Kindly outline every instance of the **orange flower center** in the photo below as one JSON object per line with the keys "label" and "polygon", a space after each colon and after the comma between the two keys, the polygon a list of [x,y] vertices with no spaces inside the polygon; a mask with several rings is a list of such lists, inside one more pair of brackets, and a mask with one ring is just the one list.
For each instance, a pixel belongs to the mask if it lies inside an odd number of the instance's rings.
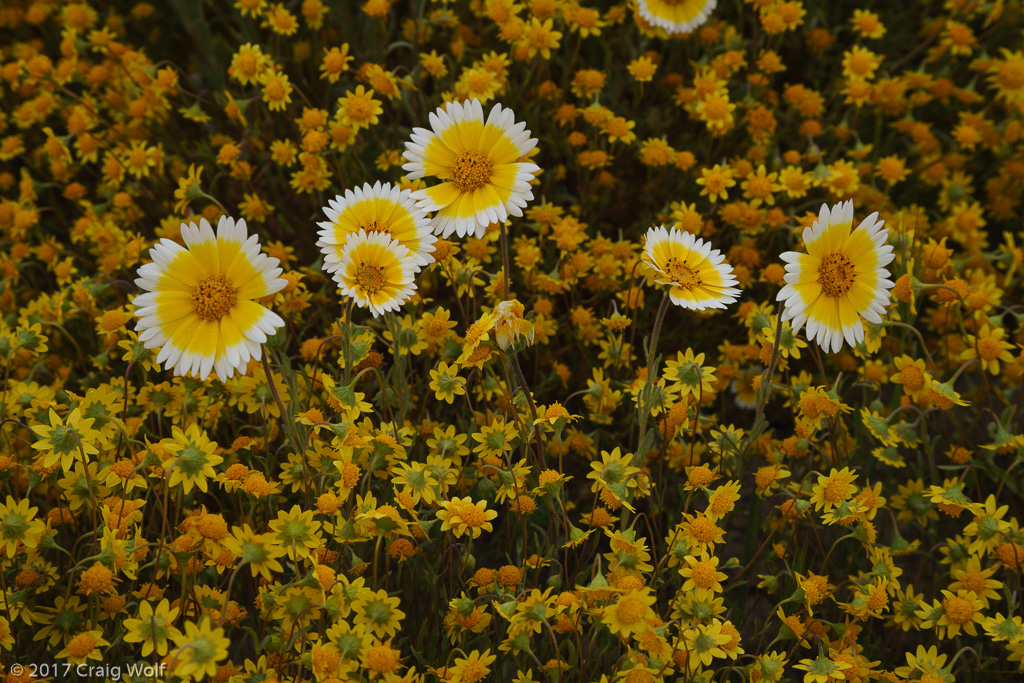
{"label": "orange flower center", "polygon": [[381,267],[367,264],[363,264],[358,267],[355,278],[357,284],[369,294],[374,294],[385,286],[385,278]]}
{"label": "orange flower center", "polygon": [[819,282],[823,292],[829,297],[840,297],[846,294],[852,285],[855,277],[854,267],[848,257],[839,253],[833,253],[823,258],[819,270]]}
{"label": "orange flower center", "polygon": [[196,315],[205,322],[216,322],[234,306],[237,300],[236,290],[225,276],[211,276],[204,277],[195,287],[192,293],[192,301]]}
{"label": "orange flower center", "polygon": [[950,623],[957,624],[963,624],[971,621],[974,613],[974,608],[970,601],[963,598],[953,596],[946,598],[943,602],[946,617]]}
{"label": "orange flower center", "polygon": [[483,186],[489,182],[493,165],[484,155],[474,152],[463,152],[456,160],[452,168],[452,179],[455,186],[462,192],[472,191]]}

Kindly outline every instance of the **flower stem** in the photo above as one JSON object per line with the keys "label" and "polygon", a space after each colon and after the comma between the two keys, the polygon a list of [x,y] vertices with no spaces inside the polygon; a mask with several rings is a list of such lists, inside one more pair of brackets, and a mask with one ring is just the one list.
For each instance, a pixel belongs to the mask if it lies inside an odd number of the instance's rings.
{"label": "flower stem", "polygon": [[658,373],[655,366],[656,350],[664,320],[670,301],[670,296],[666,292],[657,312],[651,338],[647,351],[647,376],[644,388],[641,394],[642,404],[640,411],[640,426],[637,450],[633,463],[635,467],[639,458],[646,431],[647,422],[650,414],[650,407],[646,402],[652,387],[654,376]]}
{"label": "flower stem", "polygon": [[500,233],[500,239],[502,252],[503,266],[503,288],[502,299],[507,301],[510,297],[510,284],[509,279],[510,267],[510,263],[507,234],[504,221],[499,221]]}

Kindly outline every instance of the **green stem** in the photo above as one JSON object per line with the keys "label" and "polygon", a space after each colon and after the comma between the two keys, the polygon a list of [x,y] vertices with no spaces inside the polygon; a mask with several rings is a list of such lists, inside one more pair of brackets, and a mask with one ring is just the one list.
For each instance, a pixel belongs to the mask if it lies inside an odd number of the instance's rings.
{"label": "green stem", "polygon": [[640,454],[640,447],[643,443],[650,411],[647,402],[657,370],[655,363],[657,346],[664,320],[670,301],[670,296],[666,293],[661,303],[657,313],[651,339],[647,351],[647,377],[641,397],[640,420],[640,426],[637,451],[633,465],[638,466],[637,460]]}

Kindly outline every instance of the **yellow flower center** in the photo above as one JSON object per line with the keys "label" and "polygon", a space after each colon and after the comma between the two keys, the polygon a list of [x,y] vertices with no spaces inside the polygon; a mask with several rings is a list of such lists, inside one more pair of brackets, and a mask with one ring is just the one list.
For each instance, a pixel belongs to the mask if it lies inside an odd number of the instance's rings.
{"label": "yellow flower center", "polygon": [[985,591],[985,576],[979,572],[967,572],[960,581],[961,585],[967,590],[971,591],[978,595]]}
{"label": "yellow flower center", "polygon": [[358,122],[367,120],[370,110],[369,104],[364,98],[354,97],[347,100],[345,106],[346,113],[351,120]]}
{"label": "yellow flower center", "polygon": [[111,589],[113,585],[113,572],[108,568],[100,563],[96,563],[90,568],[83,572],[80,579],[83,588],[90,593],[98,591],[103,591]]}
{"label": "yellow flower center", "polygon": [[369,294],[374,294],[385,286],[385,278],[383,273],[383,269],[378,266],[363,264],[358,267],[355,278],[357,284]]}
{"label": "yellow flower center", "polygon": [[640,621],[644,612],[644,607],[641,601],[633,597],[627,596],[619,601],[616,610],[618,621],[625,625],[631,625]]}
{"label": "yellow flower center", "polygon": [[84,658],[95,648],[95,640],[90,634],[79,634],[70,641],[67,648],[69,653],[76,658]]}
{"label": "yellow flower center", "polygon": [[547,419],[557,419],[557,418],[569,415],[568,411],[559,403],[556,402],[547,409],[544,416]]}
{"label": "yellow flower center", "polygon": [[819,270],[819,282],[823,292],[829,297],[840,297],[846,294],[852,285],[855,277],[854,267],[848,257],[839,253],[833,253],[823,258]]}
{"label": "yellow flower center", "polygon": [[823,492],[823,499],[832,504],[837,504],[846,499],[848,492],[848,484],[841,480],[833,480],[827,484]]}
{"label": "yellow flower center", "polygon": [[950,623],[957,624],[963,624],[971,621],[974,613],[974,608],[970,601],[963,598],[953,596],[946,598],[943,602],[946,617]]}
{"label": "yellow flower center", "polygon": [[710,543],[715,537],[716,525],[708,519],[703,517],[698,517],[693,520],[690,525],[690,531],[692,536],[698,541],[702,543]]}
{"label": "yellow flower center", "polygon": [[381,673],[390,673],[396,669],[400,661],[399,652],[386,645],[381,644],[370,648],[366,655],[366,665],[369,670]]}
{"label": "yellow flower center", "polygon": [[702,560],[698,562],[693,566],[692,575],[694,582],[698,587],[706,589],[711,588],[715,582],[715,568],[710,562]]}
{"label": "yellow flower center", "polygon": [[992,361],[997,359],[1001,351],[1001,346],[998,339],[991,337],[986,337],[978,340],[978,352],[980,357],[987,361]]}
{"label": "yellow flower center", "polygon": [[699,465],[690,470],[688,474],[688,484],[695,486],[707,486],[713,479],[713,472],[705,465]]}
{"label": "yellow flower center", "polygon": [[1013,569],[1019,566],[1024,560],[1024,547],[1018,544],[1011,542],[1005,542],[998,545],[996,549],[996,554],[1000,561],[1008,567]]}
{"label": "yellow flower center", "polygon": [[459,679],[465,683],[475,683],[483,679],[487,672],[483,664],[479,661],[470,661],[463,668]]}
{"label": "yellow flower center", "polygon": [[1007,90],[1017,90],[1024,87],[1024,63],[1017,61],[1007,61],[999,67],[996,78],[998,84]]}
{"label": "yellow flower center", "polygon": [[673,257],[666,264],[668,273],[677,285],[684,288],[690,288],[702,285],[702,281],[696,271],[691,268],[686,264],[685,260],[681,261]]}
{"label": "yellow flower center", "polygon": [[777,470],[774,466],[767,466],[761,468],[755,472],[755,484],[757,488],[762,489],[767,488],[773,484],[776,478]]}
{"label": "yellow flower center", "polygon": [[490,89],[490,75],[485,71],[477,71],[470,74],[467,80],[467,84],[471,92],[476,93],[485,92]]}
{"label": "yellow flower center", "polygon": [[497,577],[498,582],[504,586],[513,586],[517,585],[522,581],[523,573],[519,568],[509,565],[505,565],[498,570]]}
{"label": "yellow flower center", "polygon": [[724,119],[729,115],[728,101],[723,98],[714,95],[707,98],[704,104],[704,112],[707,119],[714,121]]}
{"label": "yellow flower center", "polygon": [[388,225],[377,220],[374,220],[360,227],[368,233],[368,234],[377,232],[391,234]]}
{"label": "yellow flower center", "polygon": [[490,179],[493,164],[485,156],[475,152],[463,152],[456,160],[452,168],[452,177],[454,185],[462,192],[472,191],[488,183]]}
{"label": "yellow flower center", "polygon": [[467,526],[476,528],[482,526],[486,521],[485,512],[475,505],[465,505],[459,512],[459,516],[464,524]]}
{"label": "yellow flower center", "polygon": [[906,389],[913,391],[921,388],[924,383],[924,376],[921,370],[915,365],[906,365],[902,371],[902,383]]}
{"label": "yellow flower center", "polygon": [[360,475],[360,469],[354,464],[350,463],[346,463],[341,470],[343,487],[348,488],[352,488],[358,483]]}
{"label": "yellow flower center", "polygon": [[237,303],[236,290],[227,278],[219,275],[204,277],[194,288],[192,294],[192,299],[195,313],[202,320],[206,322],[215,322],[228,312]]}

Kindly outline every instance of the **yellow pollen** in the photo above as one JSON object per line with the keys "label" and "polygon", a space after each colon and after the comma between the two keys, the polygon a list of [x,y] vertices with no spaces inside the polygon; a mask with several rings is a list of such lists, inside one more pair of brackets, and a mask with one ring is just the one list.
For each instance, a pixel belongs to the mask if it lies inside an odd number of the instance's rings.
{"label": "yellow pollen", "polygon": [[367,224],[360,227],[369,234],[371,233],[378,232],[387,234],[391,234],[388,225],[377,220],[373,220]]}
{"label": "yellow pollen", "polygon": [[946,617],[950,623],[957,624],[963,624],[971,621],[974,613],[974,608],[970,601],[963,598],[953,596],[946,598],[943,602]]}
{"label": "yellow pollen", "polygon": [[691,268],[687,265],[685,259],[681,261],[673,257],[669,259],[666,265],[666,270],[676,284],[681,287],[686,288],[693,288],[702,285],[702,280],[694,269]]}
{"label": "yellow pollen", "polygon": [[833,253],[823,258],[819,270],[819,282],[823,292],[829,297],[841,297],[848,292],[855,279],[855,270],[849,258],[841,253]]}
{"label": "yellow pollen", "polygon": [[452,168],[452,179],[455,186],[462,192],[472,191],[489,183],[493,164],[485,156],[475,152],[464,152],[456,160]]}
{"label": "yellow pollen", "polygon": [[203,322],[215,322],[232,309],[237,300],[236,291],[227,278],[218,275],[204,277],[194,288],[192,294],[192,300],[195,313]]}
{"label": "yellow pollen", "polygon": [[356,283],[369,294],[374,294],[385,286],[386,283],[382,267],[365,264],[363,264],[358,267],[355,277]]}

